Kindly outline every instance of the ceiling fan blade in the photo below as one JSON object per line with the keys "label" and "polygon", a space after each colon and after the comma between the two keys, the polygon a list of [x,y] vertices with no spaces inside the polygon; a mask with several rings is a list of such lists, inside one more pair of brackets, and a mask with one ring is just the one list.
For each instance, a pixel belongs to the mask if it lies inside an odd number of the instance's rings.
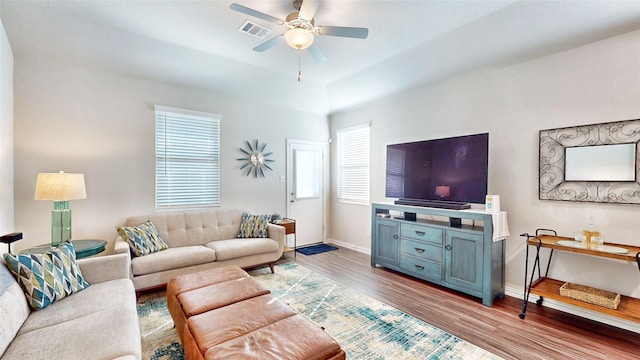
{"label": "ceiling fan blade", "polygon": [[318,45],[314,42],[308,49],[309,52],[316,62],[323,62],[327,60],[327,59],[323,52]]}
{"label": "ceiling fan blade", "polygon": [[285,23],[285,21],[272,16],[244,6],[233,2],[230,6],[231,9],[245,14],[265,20],[281,25]]}
{"label": "ceiling fan blade", "polygon": [[336,36],[353,38],[366,39],[368,35],[368,29],[366,28],[347,27],[327,26],[319,26],[316,28],[319,35],[330,36]]}
{"label": "ceiling fan blade", "polygon": [[284,33],[279,35],[253,48],[253,50],[259,52],[263,52],[285,41]]}
{"label": "ceiling fan blade", "polygon": [[312,20],[319,6],[319,2],[316,0],[304,0],[300,8],[299,13],[299,17],[300,17],[306,20]]}

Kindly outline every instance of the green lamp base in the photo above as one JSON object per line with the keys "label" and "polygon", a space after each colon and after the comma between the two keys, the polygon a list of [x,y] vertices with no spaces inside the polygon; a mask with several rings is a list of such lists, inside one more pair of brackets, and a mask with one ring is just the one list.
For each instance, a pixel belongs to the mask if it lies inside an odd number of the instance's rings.
{"label": "green lamp base", "polygon": [[68,201],[54,201],[54,209],[52,212],[52,226],[51,247],[58,247],[61,243],[71,239],[71,211],[69,208]]}

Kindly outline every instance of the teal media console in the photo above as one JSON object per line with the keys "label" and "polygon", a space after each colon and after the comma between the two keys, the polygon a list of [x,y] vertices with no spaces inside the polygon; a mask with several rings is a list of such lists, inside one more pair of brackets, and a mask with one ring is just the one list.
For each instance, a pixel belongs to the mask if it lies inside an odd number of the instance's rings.
{"label": "teal media console", "polygon": [[492,215],[481,211],[465,210],[454,210],[414,206],[374,203],[372,206],[371,267],[379,265],[427,281],[480,298],[485,306],[492,306],[494,298],[504,296],[504,267],[505,241],[493,241]]}

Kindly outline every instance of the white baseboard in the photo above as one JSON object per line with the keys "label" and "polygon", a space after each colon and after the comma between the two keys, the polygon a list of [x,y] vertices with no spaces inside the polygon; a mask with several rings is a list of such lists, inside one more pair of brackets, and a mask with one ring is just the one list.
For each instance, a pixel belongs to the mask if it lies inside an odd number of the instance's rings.
{"label": "white baseboard", "polygon": [[369,248],[364,248],[356,246],[350,243],[343,242],[335,239],[327,239],[323,242],[328,243],[332,243],[342,247],[351,249],[371,256],[371,252]]}
{"label": "white baseboard", "polygon": [[[547,307],[568,313],[585,318],[630,331],[637,333],[640,333],[640,324],[638,323],[594,311],[551,299],[545,298],[543,302],[543,306]],[[506,295],[520,299],[524,299],[524,290],[522,287],[518,288],[506,286],[505,289],[505,295]],[[528,306],[537,306],[535,302],[539,299],[539,296],[531,294],[529,300]],[[514,314],[514,316],[518,316],[520,314]]]}

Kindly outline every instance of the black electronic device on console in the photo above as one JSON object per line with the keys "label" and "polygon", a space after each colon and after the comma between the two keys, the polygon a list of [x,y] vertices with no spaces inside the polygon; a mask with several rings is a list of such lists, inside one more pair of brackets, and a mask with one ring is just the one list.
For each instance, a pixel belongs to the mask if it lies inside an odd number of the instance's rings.
{"label": "black electronic device on console", "polygon": [[469,203],[446,201],[423,200],[415,199],[401,199],[394,201],[395,204],[402,205],[407,205],[429,207],[441,208],[448,209],[459,210],[468,209],[472,207]]}

